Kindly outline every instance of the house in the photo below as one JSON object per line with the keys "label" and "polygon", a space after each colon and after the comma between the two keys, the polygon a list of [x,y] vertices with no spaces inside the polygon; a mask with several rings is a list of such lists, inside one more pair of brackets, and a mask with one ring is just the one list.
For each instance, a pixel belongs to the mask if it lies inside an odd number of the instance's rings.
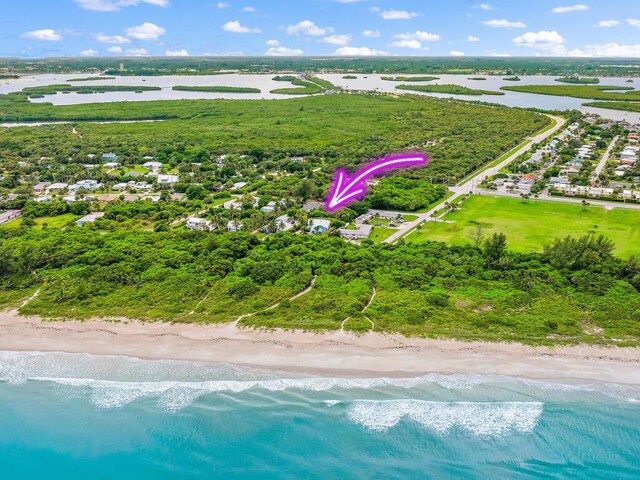
{"label": "house", "polygon": [[227,224],[227,230],[230,232],[236,232],[240,231],[243,227],[242,223],[236,220],[230,220]]}
{"label": "house", "polygon": [[158,185],[169,185],[174,184],[178,182],[179,178],[177,175],[166,174],[162,174],[157,176],[157,181]]}
{"label": "house", "polygon": [[617,176],[625,176],[627,172],[631,170],[632,168],[631,166],[627,165],[621,165],[615,169],[614,174]]}
{"label": "house", "polygon": [[77,200],[75,195],[67,195],[63,197],[62,196],[62,200],[69,204],[71,203],[75,203]]}
{"label": "house", "polygon": [[69,188],[69,192],[74,193],[81,189],[84,189],[90,191],[94,191],[98,189],[102,186],[98,181],[94,180],[81,180],[72,185]]}
{"label": "house", "polygon": [[626,146],[621,153],[620,156],[621,161],[625,162],[629,161],[633,163],[636,163],[639,147]]}
{"label": "house", "polygon": [[33,187],[33,191],[36,196],[45,192],[50,183],[46,182],[40,182]]}
{"label": "house", "polygon": [[129,183],[133,183],[135,182],[130,182],[128,183],[118,183],[112,186],[112,189],[118,191],[126,190],[130,185],[129,184]]}
{"label": "house", "polygon": [[313,201],[309,201],[304,204],[302,208],[303,211],[310,212],[310,211],[323,208],[323,204],[319,202]]}
{"label": "house", "polygon": [[132,188],[139,191],[149,192],[153,190],[153,185],[146,182],[131,182],[129,183],[133,183]]}
{"label": "house", "polygon": [[628,140],[637,142],[640,141],[640,134],[636,133],[629,133],[628,136]]}
{"label": "house", "polygon": [[92,223],[103,216],[105,214],[102,212],[94,212],[96,213],[91,213],[75,221],[76,225],[80,226],[81,227],[87,223]]}
{"label": "house", "polygon": [[69,184],[65,183],[54,183],[49,185],[48,190],[49,193],[58,192],[63,190],[67,188]]}
{"label": "house", "polygon": [[247,185],[247,182],[235,182],[230,189],[233,190],[237,190],[243,188]]}
{"label": "house", "polygon": [[0,213],[0,225],[8,222],[12,220],[21,216],[22,212],[19,210],[10,210]]}
{"label": "house", "polygon": [[327,232],[330,228],[330,220],[324,219],[309,219],[308,224],[309,232],[314,235],[323,234]]}
{"label": "house", "polygon": [[44,195],[46,196],[42,196],[36,197],[35,196],[34,201],[39,203],[46,202],[50,202],[54,200],[52,196],[48,195]]}
{"label": "house", "polygon": [[103,167],[108,169],[112,169],[116,168],[120,166],[120,163],[116,162],[108,162],[104,164],[103,163]]}
{"label": "house", "polygon": [[262,227],[261,230],[264,233],[272,233],[286,231],[290,230],[294,228],[294,224],[288,215],[281,215],[272,222],[270,222]]}
{"label": "house", "polygon": [[123,176],[133,177],[131,178],[136,178],[142,176],[142,174],[138,172],[134,171],[130,171],[124,174],[126,175]]}
{"label": "house", "polygon": [[518,188],[525,190],[530,190],[533,185],[534,185],[538,178],[538,176],[534,174],[525,174],[520,177],[518,184],[517,183]]}
{"label": "house", "polygon": [[149,161],[145,163],[144,162],[143,167],[153,172],[156,172],[162,168],[162,164],[161,162],[153,161]]}
{"label": "house", "polygon": [[263,206],[260,210],[265,213],[271,213],[275,211],[276,207],[276,202],[274,201],[272,201],[267,204],[268,205]]}
{"label": "house", "polygon": [[374,226],[367,224],[356,224],[356,229],[343,228],[339,229],[339,235],[343,238],[354,240],[359,239],[365,239],[369,237]]}
{"label": "house", "polygon": [[212,222],[208,220],[202,218],[196,217],[188,217],[186,224],[186,228],[192,230],[196,230],[200,231],[207,230],[212,230]]}
{"label": "house", "polygon": [[109,152],[110,153],[106,153],[102,154],[102,159],[103,161],[112,162],[116,161],[118,158],[118,157],[115,153]]}

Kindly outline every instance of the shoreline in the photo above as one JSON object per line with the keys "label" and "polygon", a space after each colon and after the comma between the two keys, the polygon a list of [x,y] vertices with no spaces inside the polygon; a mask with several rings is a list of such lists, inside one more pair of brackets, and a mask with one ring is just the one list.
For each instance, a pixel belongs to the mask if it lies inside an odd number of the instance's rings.
{"label": "shoreline", "polygon": [[534,347],[521,344],[415,338],[394,334],[369,333],[361,335],[340,331],[321,333],[279,330],[270,331],[236,327],[232,324],[174,324],[158,322],[141,322],[132,320],[46,321],[36,317],[22,317],[15,311],[0,311],[0,350],[12,351],[82,353],[133,357],[152,360],[170,360],[219,363],[289,372],[348,377],[414,377],[432,373],[445,374],[490,374],[565,382],[581,382],[588,381],[640,385],[640,348],[581,345],[549,347]]}

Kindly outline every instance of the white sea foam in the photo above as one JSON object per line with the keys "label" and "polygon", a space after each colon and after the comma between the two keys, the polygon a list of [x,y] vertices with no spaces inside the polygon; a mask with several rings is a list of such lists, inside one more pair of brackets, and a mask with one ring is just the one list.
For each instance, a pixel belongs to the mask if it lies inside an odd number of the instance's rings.
{"label": "white sea foam", "polygon": [[325,403],[327,406],[332,407],[341,403],[341,401],[339,400],[324,400],[323,403]]}
{"label": "white sea foam", "polygon": [[411,419],[419,424],[440,434],[445,434],[454,429],[459,429],[477,436],[502,436],[514,432],[529,433],[533,431],[543,411],[543,403],[539,402],[437,402],[408,399],[379,401],[365,400],[354,401],[347,409],[348,418],[353,422],[361,425],[372,431],[383,432],[395,426],[404,418]]}

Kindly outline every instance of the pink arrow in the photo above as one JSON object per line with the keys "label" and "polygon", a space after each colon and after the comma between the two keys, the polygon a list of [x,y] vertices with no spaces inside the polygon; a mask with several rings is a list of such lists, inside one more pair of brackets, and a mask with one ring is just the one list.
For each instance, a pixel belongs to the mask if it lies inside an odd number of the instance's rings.
{"label": "pink arrow", "polygon": [[363,196],[366,192],[366,187],[365,180],[374,175],[393,168],[408,167],[427,164],[428,160],[427,156],[422,154],[403,154],[379,160],[369,165],[360,171],[350,181],[347,177],[347,173],[343,170],[336,171],[336,179],[333,187],[325,205],[328,211],[333,211]]}

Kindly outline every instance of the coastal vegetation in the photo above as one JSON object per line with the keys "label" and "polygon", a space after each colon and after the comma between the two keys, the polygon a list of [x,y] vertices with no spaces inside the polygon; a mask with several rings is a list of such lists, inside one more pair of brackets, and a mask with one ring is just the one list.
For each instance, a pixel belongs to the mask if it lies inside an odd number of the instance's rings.
{"label": "coastal vegetation", "polygon": [[257,88],[245,87],[223,86],[175,86],[171,89],[178,91],[208,92],[215,93],[259,93],[262,91]]}
{"label": "coastal vegetation", "polygon": [[588,77],[570,76],[556,78],[555,81],[558,82],[573,84],[596,84],[600,83],[599,78]]}
{"label": "coastal vegetation", "polygon": [[393,77],[387,76],[382,76],[380,80],[399,82],[427,82],[439,79],[438,77],[428,76],[415,76],[411,77],[405,76],[397,76]]}
{"label": "coastal vegetation", "polygon": [[510,77],[506,77],[502,79],[505,81],[513,81],[511,82],[521,81],[520,77],[516,76],[512,76]]}
{"label": "coastal vegetation", "polygon": [[210,75],[235,72],[258,73],[298,72],[313,73],[318,71],[351,74],[361,74],[406,75],[410,74],[433,75],[443,74],[484,75],[541,75],[566,76],[571,75],[594,76],[637,76],[637,61],[631,58],[618,60],[614,63],[605,58],[572,58],[534,57],[527,58],[477,57],[431,57],[427,63],[421,57],[355,57],[351,58],[321,57],[296,58],[288,57],[243,57],[132,58],[84,58],[0,59],[0,68],[11,74],[60,73],[103,73],[114,76],[133,75],[155,76],[160,75]]}
{"label": "coastal vegetation", "polygon": [[271,90],[271,94],[296,95],[313,95],[321,93],[325,91],[325,88],[316,83],[308,81],[292,76],[277,76],[272,79],[278,81],[284,81],[289,82],[297,88],[282,88]]}
{"label": "coastal vegetation", "polygon": [[76,78],[68,79],[67,82],[80,82],[93,81],[112,80],[116,79],[116,77],[110,76],[98,76],[96,77],[92,77]]}
{"label": "coastal vegetation", "polygon": [[396,86],[396,89],[423,92],[441,93],[461,95],[504,95],[504,93],[496,91],[475,89],[452,84],[426,85],[409,85],[404,84]]}
{"label": "coastal vegetation", "polygon": [[57,106],[31,103],[21,94],[0,95],[0,117],[2,121],[121,120],[166,119],[162,122],[119,124],[75,124],[76,135],[69,125],[51,125],[39,127],[0,129],[0,156],[6,165],[27,158],[37,159],[50,156],[82,162],[87,154],[112,151],[115,145],[122,158],[137,158],[142,151],[176,167],[181,163],[190,161],[209,162],[218,154],[244,154],[257,164],[282,160],[291,156],[316,157],[316,164],[330,171],[338,165],[351,169],[381,155],[407,150],[427,152],[431,161],[426,168],[415,171],[414,175],[440,182],[459,179],[511,149],[526,137],[551,124],[546,116],[524,110],[409,95],[398,96],[386,95],[340,94],[300,98],[279,102],[264,100],[203,100],[124,102]]}
{"label": "coastal vegetation", "polygon": [[625,101],[640,101],[640,90],[634,90],[633,87],[617,86],[606,86],[600,85],[596,86],[588,85],[520,85],[516,86],[502,86],[501,90],[556,96],[564,96],[600,100]]}
{"label": "coastal vegetation", "polygon": [[549,241],[541,253],[517,253],[509,249],[509,238],[499,234],[490,235],[478,246],[449,246],[439,243],[357,246],[336,238],[281,233],[262,240],[247,233],[190,232],[180,229],[163,232],[133,230],[108,232],[86,227],[38,230],[27,226],[16,229],[0,229],[0,301],[3,307],[19,306],[38,289],[39,293],[20,308],[20,313],[55,318],[77,319],[121,317],[179,322],[234,322],[244,326],[298,328],[313,330],[339,329],[342,322],[351,317],[357,323],[365,306],[371,301],[366,313],[376,331],[422,336],[548,344],[585,342],[624,345],[639,345],[640,325],[636,314],[640,308],[640,263],[633,258],[624,261],[612,255],[613,245],[603,237],[591,235]]}
{"label": "coastal vegetation", "polygon": [[87,94],[111,92],[127,92],[150,91],[162,90],[160,87],[144,86],[107,85],[101,85],[79,86],[64,84],[52,85],[29,87],[25,87],[22,92],[30,97],[49,95],[53,95],[59,93],[70,93]]}
{"label": "coastal vegetation", "polygon": [[468,80],[477,81],[485,81],[486,79],[486,77],[469,77]]}
{"label": "coastal vegetation", "polygon": [[354,79],[357,79],[358,77],[354,75],[345,75],[341,78],[350,80]]}
{"label": "coastal vegetation", "polygon": [[626,111],[635,112],[640,112],[640,102],[635,103],[631,102],[589,102],[584,104],[584,106],[603,108]]}

